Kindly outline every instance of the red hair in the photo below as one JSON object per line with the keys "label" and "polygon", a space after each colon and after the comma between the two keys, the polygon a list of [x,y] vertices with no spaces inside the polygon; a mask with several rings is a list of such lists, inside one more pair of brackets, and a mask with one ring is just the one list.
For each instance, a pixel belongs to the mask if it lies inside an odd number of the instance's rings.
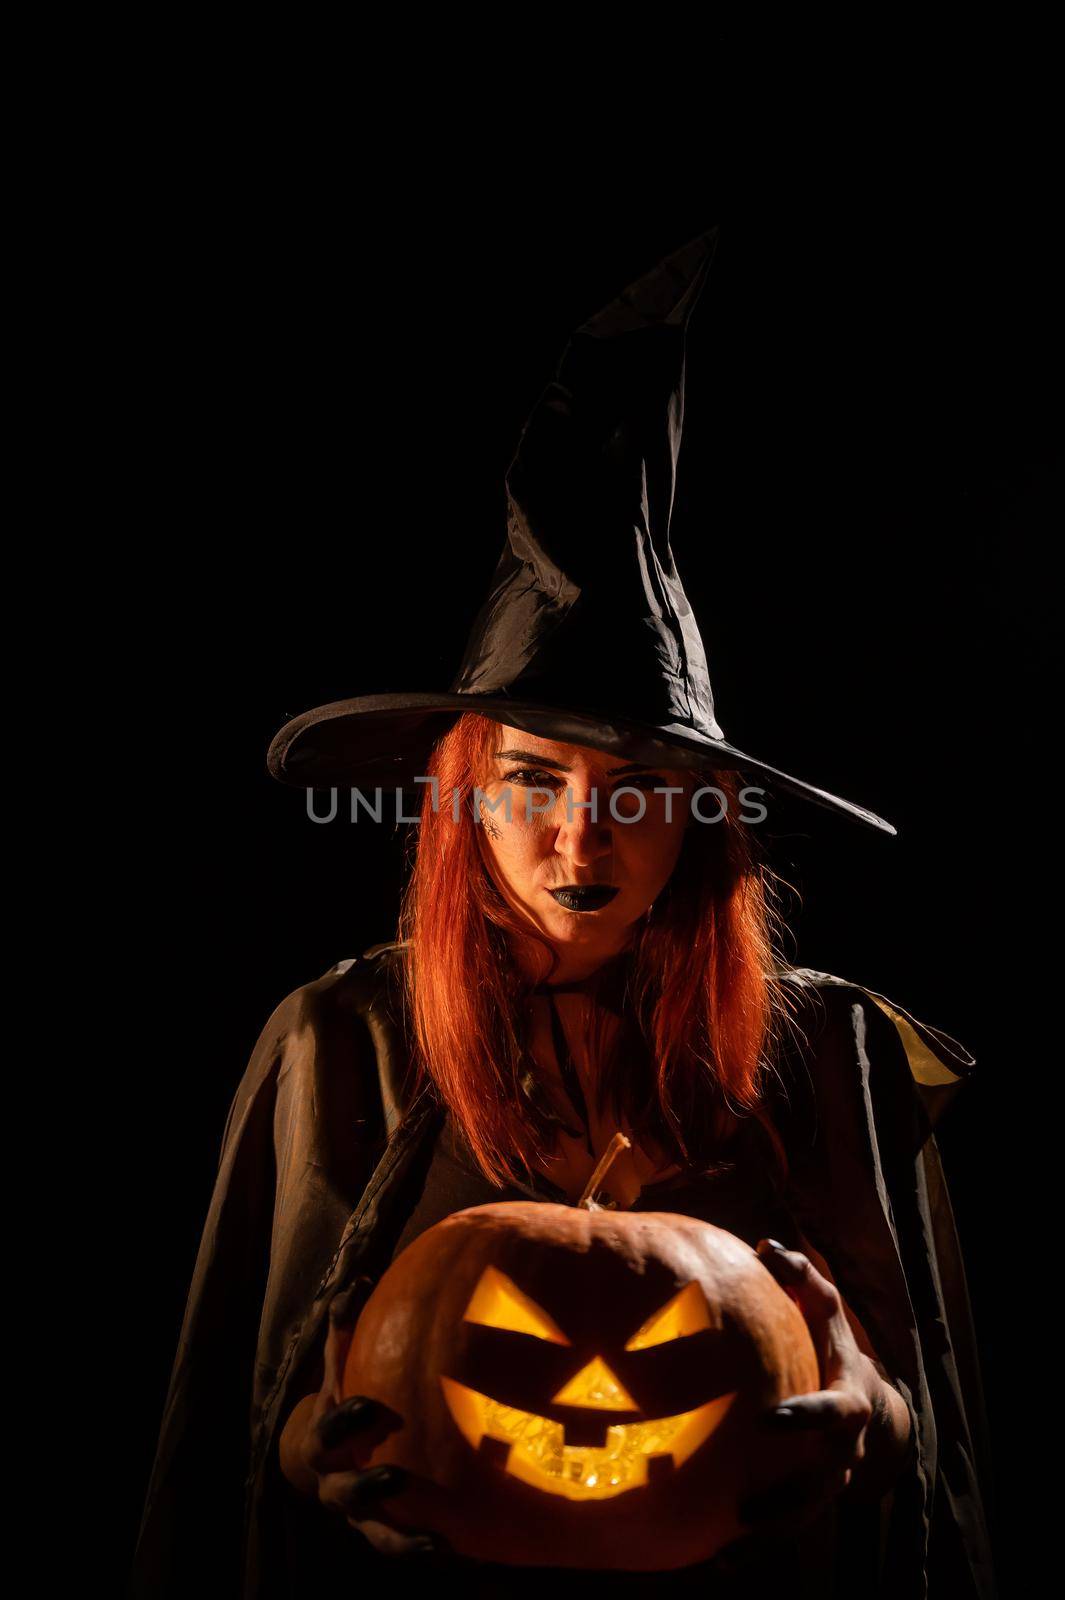
{"label": "red hair", "polygon": [[[636,1133],[653,1136],[675,1162],[690,1168],[713,1165],[741,1119],[753,1115],[764,1125],[779,1156],[782,1150],[763,1108],[763,1082],[778,1021],[788,1010],[777,972],[776,938],[780,930],[773,875],[756,861],[751,833],[737,817],[739,774],[717,769],[705,776],[729,799],[725,818],[713,826],[689,822],[675,869],[633,942],[625,997],[630,1048],[603,1056],[598,1088]],[[440,807],[432,807],[432,786],[426,785],[414,860],[400,915],[399,936],[407,942],[404,997],[416,1046],[414,1093],[430,1081],[462,1131],[479,1168],[494,1184],[529,1178],[528,1152],[552,1141],[551,1126],[521,1084],[529,1065],[525,1041],[533,981],[515,963],[509,937],[538,938],[503,899],[482,859],[472,808],[473,789],[485,783],[498,742],[499,724],[477,713],[463,714],[437,743],[425,773],[439,778]]]}

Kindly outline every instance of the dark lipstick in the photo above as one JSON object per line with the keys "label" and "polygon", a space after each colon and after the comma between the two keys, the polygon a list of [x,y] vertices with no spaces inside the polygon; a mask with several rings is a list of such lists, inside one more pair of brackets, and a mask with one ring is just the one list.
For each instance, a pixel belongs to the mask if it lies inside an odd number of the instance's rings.
{"label": "dark lipstick", "polygon": [[571,911],[584,912],[598,911],[611,902],[619,891],[616,887],[600,885],[577,886],[571,885],[549,891],[558,904]]}

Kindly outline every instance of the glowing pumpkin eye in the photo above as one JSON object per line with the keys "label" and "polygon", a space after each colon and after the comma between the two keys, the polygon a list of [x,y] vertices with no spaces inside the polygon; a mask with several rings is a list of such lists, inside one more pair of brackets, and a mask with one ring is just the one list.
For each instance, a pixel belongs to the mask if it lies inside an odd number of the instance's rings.
{"label": "glowing pumpkin eye", "polygon": [[570,1342],[548,1315],[543,1311],[508,1278],[493,1266],[485,1269],[464,1314],[464,1320],[503,1330],[528,1334],[546,1341],[568,1346]]}
{"label": "glowing pumpkin eye", "polygon": [[640,1350],[683,1337],[710,1328],[712,1324],[704,1295],[697,1283],[690,1283],[648,1319],[629,1340],[624,1347],[626,1351]]}

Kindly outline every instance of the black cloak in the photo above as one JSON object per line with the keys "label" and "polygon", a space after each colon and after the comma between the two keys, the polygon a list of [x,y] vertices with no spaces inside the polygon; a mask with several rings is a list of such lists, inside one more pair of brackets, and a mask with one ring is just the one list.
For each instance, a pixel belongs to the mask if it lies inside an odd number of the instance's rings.
{"label": "black cloak", "polygon": [[[443,1111],[429,1090],[405,1104],[410,1054],[401,1022],[402,944],[374,946],[289,994],[266,1022],[233,1100],[179,1341],[138,1543],[133,1594],[158,1600],[214,1593],[259,1600],[322,1593],[321,1575],[310,1570],[305,1552],[318,1541],[350,1556],[352,1578],[381,1560],[342,1519],[297,1496],[279,1471],[278,1433],[296,1400],[314,1387],[330,1297],[357,1273],[382,1273],[419,1190]],[[914,1429],[909,1459],[870,1532],[870,1594],[906,1600],[991,1600],[995,1593],[985,1516],[990,1474],[978,1362],[962,1259],[932,1127],[975,1063],[963,1046],[874,991],[828,974],[785,967],[804,1041],[788,1066],[783,1134],[789,1158],[789,1202],[804,1234],[820,1251],[911,1411]]]}

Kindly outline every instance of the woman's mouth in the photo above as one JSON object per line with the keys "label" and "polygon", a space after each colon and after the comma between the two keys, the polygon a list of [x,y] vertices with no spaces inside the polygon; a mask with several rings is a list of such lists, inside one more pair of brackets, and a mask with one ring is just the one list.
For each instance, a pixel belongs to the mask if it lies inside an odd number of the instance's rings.
{"label": "woman's mouth", "polygon": [[560,906],[568,910],[578,912],[594,912],[609,904],[619,891],[616,887],[599,885],[580,886],[572,885],[548,891]]}

